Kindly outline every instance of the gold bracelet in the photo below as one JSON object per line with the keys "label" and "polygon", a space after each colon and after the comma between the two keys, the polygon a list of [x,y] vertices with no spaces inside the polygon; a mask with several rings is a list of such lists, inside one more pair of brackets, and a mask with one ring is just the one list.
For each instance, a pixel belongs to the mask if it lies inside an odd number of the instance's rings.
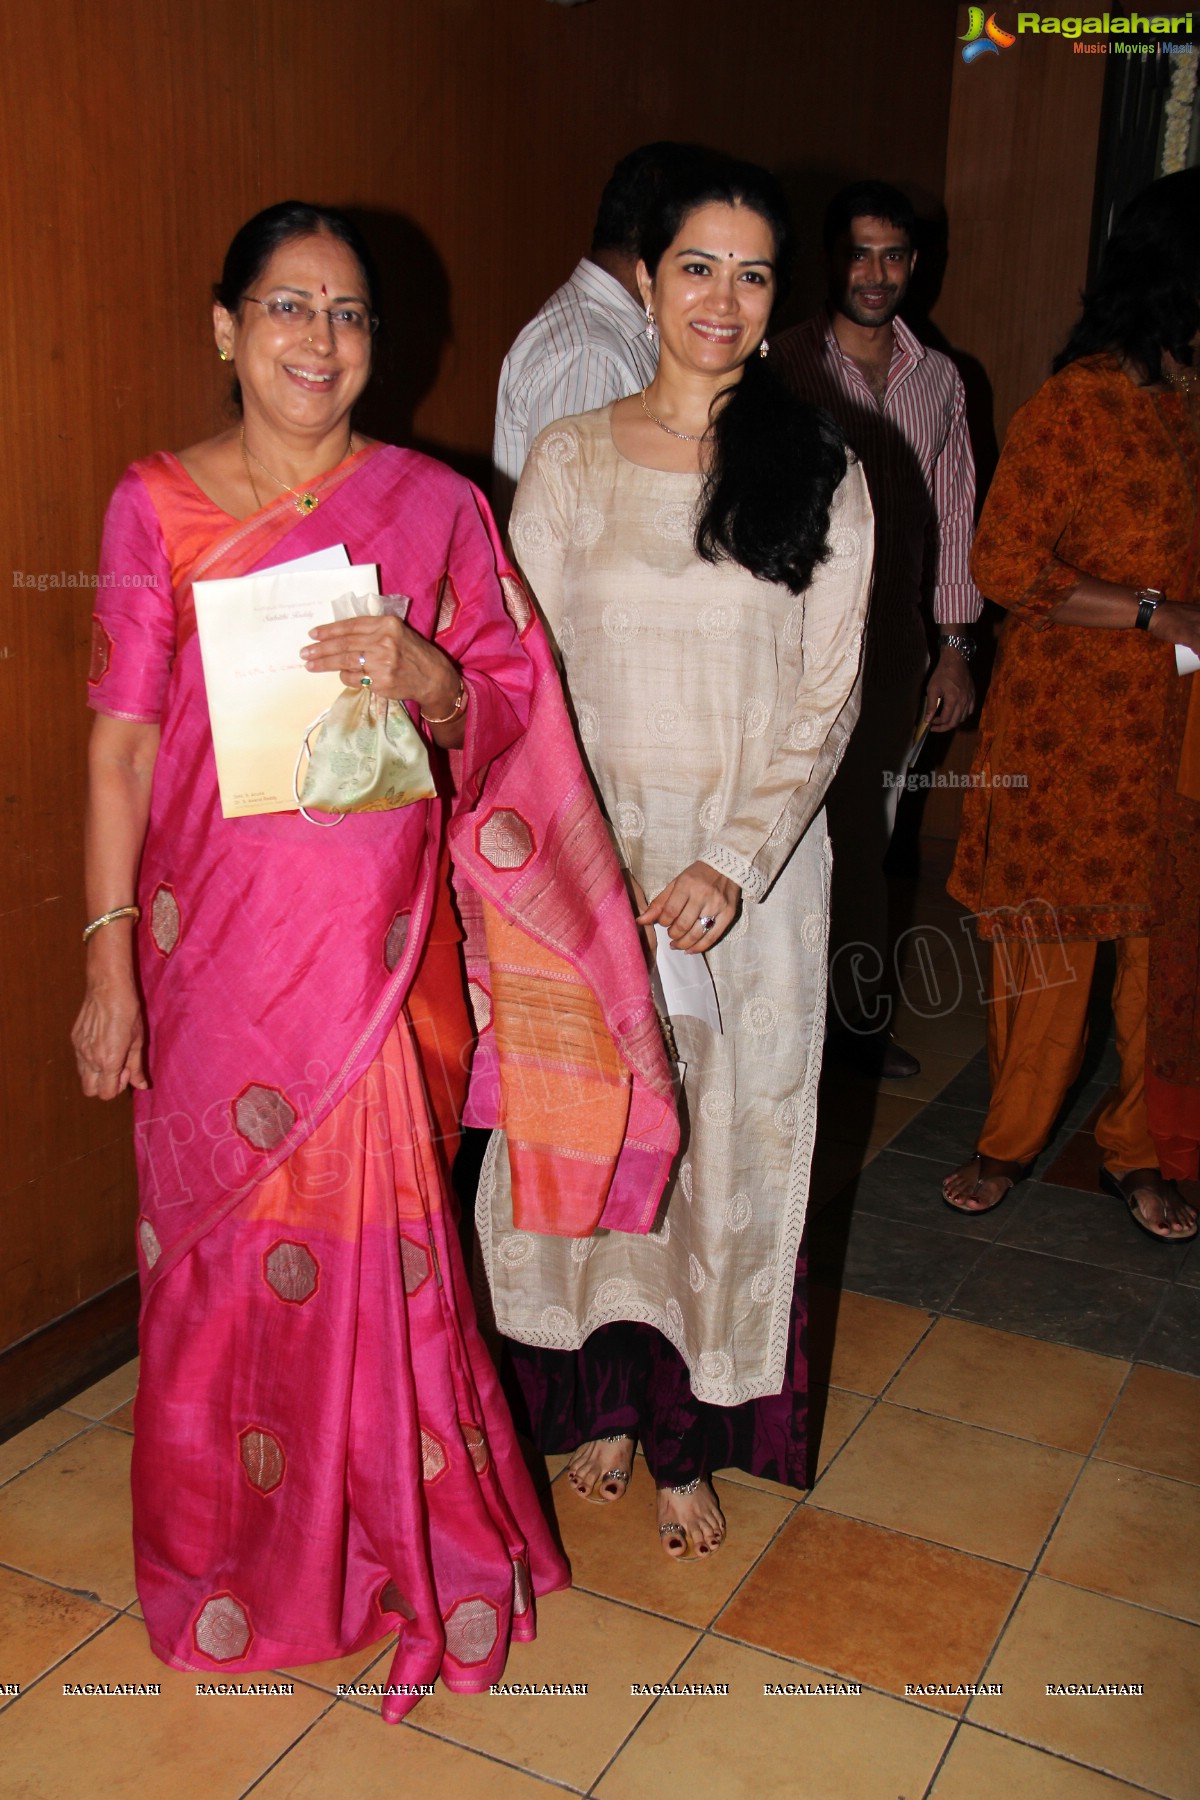
{"label": "gold bracelet", "polygon": [[105,912],[89,923],[83,930],[82,941],[86,944],[93,934],[107,924],[127,917],[137,921],[141,916],[140,907],[135,904],[130,904]]}
{"label": "gold bracelet", "polygon": [[449,722],[457,718],[464,709],[469,696],[465,684],[465,680],[460,676],[459,691],[454,705],[450,713],[440,718],[431,718],[421,711],[420,716],[423,721],[432,725],[438,725]]}

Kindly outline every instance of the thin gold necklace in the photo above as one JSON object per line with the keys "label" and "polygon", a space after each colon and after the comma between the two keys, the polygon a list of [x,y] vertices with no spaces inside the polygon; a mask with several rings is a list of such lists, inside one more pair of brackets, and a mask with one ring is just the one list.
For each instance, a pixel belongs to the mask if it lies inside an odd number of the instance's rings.
{"label": "thin gold necklace", "polygon": [[[314,512],[319,504],[319,496],[311,487],[301,490],[296,489],[276,475],[253,453],[248,450],[243,424],[240,430],[240,445],[248,476],[255,499],[259,501],[258,492],[249,468],[249,461],[253,461],[266,475],[293,496],[297,511],[306,516]],[[336,464],[316,479],[318,483],[322,481],[352,453],[353,439],[353,428],[350,429],[346,451]]]}
{"label": "thin gold necklace", "polygon": [[641,405],[646,416],[664,432],[679,440],[693,442],[701,442],[707,434],[690,434],[676,430],[667,424],[651,411],[647,402],[647,390],[645,386],[640,392]]}

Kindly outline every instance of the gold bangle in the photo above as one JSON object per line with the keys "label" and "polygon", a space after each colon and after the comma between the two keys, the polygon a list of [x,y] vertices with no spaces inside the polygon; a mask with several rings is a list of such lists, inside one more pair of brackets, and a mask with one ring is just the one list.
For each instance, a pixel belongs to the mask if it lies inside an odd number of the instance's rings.
{"label": "gold bangle", "polygon": [[86,944],[93,934],[107,924],[127,917],[137,921],[141,916],[140,907],[135,904],[131,904],[116,908],[104,913],[93,920],[83,929],[82,940]]}
{"label": "gold bangle", "polygon": [[432,718],[420,711],[420,716],[423,721],[432,725],[438,725],[449,722],[457,718],[465,708],[468,697],[468,691],[465,685],[465,680],[460,676],[459,691],[454,705],[451,711],[442,717]]}

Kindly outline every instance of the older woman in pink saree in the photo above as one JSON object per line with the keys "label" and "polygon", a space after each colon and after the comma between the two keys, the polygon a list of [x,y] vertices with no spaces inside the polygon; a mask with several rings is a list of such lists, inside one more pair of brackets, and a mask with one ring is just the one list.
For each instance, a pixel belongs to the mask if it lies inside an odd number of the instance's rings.
{"label": "older woman in pink saree", "polygon": [[[350,415],[369,373],[373,302],[367,251],[342,217],[288,202],[255,217],[233,240],[213,316],[219,353],[236,366],[244,424],[187,452],[134,463],[119,483],[106,518],[89,700],[98,715],[90,753],[88,988],[74,1035],[84,1092],[106,1098],[133,1087],[140,1191],[141,1376],[135,1414],[134,1537],[139,1594],[154,1651],[173,1666],[228,1674],[340,1658],[397,1632],[383,1716],[402,1718],[430,1682],[480,1692],[501,1675],[509,1641],[534,1635],[533,1597],[570,1582],[544,1521],[473,1313],[438,1145],[454,1127],[465,1038],[458,935],[444,877],[448,829],[466,918],[479,932],[471,987],[482,1032],[472,1099],[476,1120],[525,1119],[513,1168],[531,1230],[648,1229],[676,1140],[667,1074],[624,888],[578,759],[547,647],[475,489],[430,459],[359,438]],[[452,753],[454,795],[317,829],[296,811],[227,820],[221,813],[192,598],[195,579],[247,574],[336,543],[380,568],[381,590],[409,595],[408,619],[364,618],[318,629],[306,660],[405,703],[427,738]],[[538,1102],[536,1041],[511,1052],[491,1021],[492,994],[516,979],[528,996],[555,993],[554,1068],[562,1070],[562,1021],[579,1049],[563,1080],[591,1119],[596,1151],[581,1167],[567,1107]],[[488,945],[525,946],[528,975],[489,978]]]}

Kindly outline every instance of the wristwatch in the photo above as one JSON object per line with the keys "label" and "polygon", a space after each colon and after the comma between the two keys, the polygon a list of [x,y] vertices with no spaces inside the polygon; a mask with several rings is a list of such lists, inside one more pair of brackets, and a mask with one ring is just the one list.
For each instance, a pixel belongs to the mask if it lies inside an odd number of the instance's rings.
{"label": "wristwatch", "polygon": [[1166,594],[1161,590],[1150,588],[1138,588],[1134,596],[1138,604],[1138,608],[1133,628],[1147,631],[1156,608],[1166,600]]}
{"label": "wristwatch", "polygon": [[969,666],[977,652],[977,645],[974,639],[968,636],[956,633],[941,633],[939,637],[939,643],[956,651]]}

